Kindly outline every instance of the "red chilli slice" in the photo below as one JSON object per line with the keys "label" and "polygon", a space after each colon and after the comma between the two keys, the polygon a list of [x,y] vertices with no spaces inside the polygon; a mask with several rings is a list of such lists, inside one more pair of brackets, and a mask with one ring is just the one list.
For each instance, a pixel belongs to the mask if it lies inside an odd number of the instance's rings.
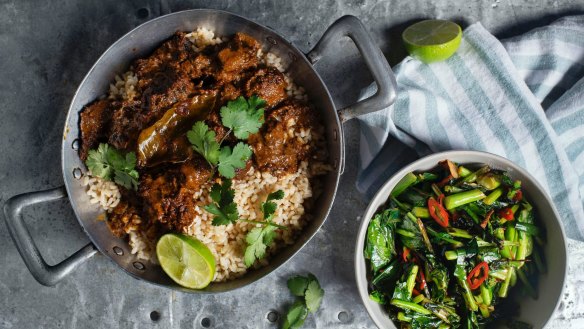
{"label": "red chilli slice", "polygon": [[523,196],[523,194],[521,190],[518,190],[513,198],[513,202],[514,201],[518,202],[522,200]]}
{"label": "red chilli slice", "polygon": [[425,276],[423,272],[424,271],[419,271],[419,276],[417,277],[417,281],[419,281],[419,286],[420,290],[424,290],[427,284],[426,281]]}
{"label": "red chilli slice", "polygon": [[488,263],[484,261],[475,266],[470,272],[467,277],[467,282],[472,290],[479,288],[480,286],[486,279],[488,277],[489,271]]}
{"label": "red chilli slice", "polygon": [[406,263],[409,261],[410,257],[410,250],[406,247],[405,246],[403,247],[402,258],[403,262]]}
{"label": "red chilli slice", "polygon": [[513,220],[514,218],[514,214],[511,208],[505,208],[501,210],[500,209],[499,215],[500,217],[505,219],[509,221]]}
{"label": "red chilli slice", "polygon": [[432,196],[428,200],[428,209],[431,216],[439,225],[445,228],[449,226],[449,215],[445,208],[442,206],[441,202],[443,198],[443,194],[439,198],[440,202],[436,201]]}

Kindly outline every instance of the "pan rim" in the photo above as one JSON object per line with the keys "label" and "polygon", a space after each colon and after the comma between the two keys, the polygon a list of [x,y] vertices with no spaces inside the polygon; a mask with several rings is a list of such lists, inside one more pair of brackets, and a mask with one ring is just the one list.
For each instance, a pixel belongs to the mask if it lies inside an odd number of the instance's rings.
{"label": "pan rim", "polygon": [[[62,172],[68,199],[72,202],[72,185],[74,181],[66,165],[68,161],[65,159],[66,149],[70,148],[69,131],[69,124],[73,116],[78,116],[81,109],[75,109],[76,101],[82,88],[93,76],[95,71],[114,48],[118,47],[140,30],[147,26],[171,19],[176,16],[194,14],[217,14],[229,16],[229,19],[238,19],[257,28],[277,37],[285,42],[285,46],[296,52],[297,59],[303,62],[294,65],[304,65],[309,68],[322,86],[332,109],[337,113],[337,109],[329,90],[319,74],[308,60],[303,52],[279,33],[268,27],[237,14],[222,10],[208,9],[190,9],[176,12],[157,17],[141,24],[126,33],[109,46],[96,60],[79,84],[71,100],[65,122],[63,133],[63,139],[61,151],[61,162]],[[197,294],[215,294],[233,291],[252,285],[288,263],[295,256],[311,241],[327,220],[335,200],[340,180],[340,165],[330,174],[335,176],[330,202],[327,206],[322,219],[317,225],[314,231],[295,251],[291,253],[279,264],[262,273],[249,282],[222,290],[210,290],[206,288],[201,290],[195,290],[184,288],[175,284],[170,285],[152,281],[141,277],[125,268],[115,261],[111,253],[103,246],[97,243],[93,235],[89,233],[81,218],[79,210],[74,202],[71,203],[76,219],[93,245],[103,254],[125,272],[138,280],[142,280],[154,285],[179,291]],[[344,138],[340,118],[335,114],[335,122],[330,124],[336,126],[338,133],[339,157],[344,159]],[[241,278],[237,278],[226,282],[233,282]],[[295,245],[289,245],[285,248],[290,248]],[[315,221],[319,218],[314,218],[310,221]],[[329,147],[333,144],[329,140]],[[279,254],[285,251],[280,249]],[[79,123],[77,119],[72,122]],[[70,139],[72,140],[78,137],[76,136]],[[241,277],[247,276],[249,272]]]}

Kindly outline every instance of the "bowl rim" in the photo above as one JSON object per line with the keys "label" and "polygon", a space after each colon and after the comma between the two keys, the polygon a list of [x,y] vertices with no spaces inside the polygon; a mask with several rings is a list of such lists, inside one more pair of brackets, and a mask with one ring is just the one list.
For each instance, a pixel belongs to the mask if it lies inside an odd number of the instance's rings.
{"label": "bowl rim", "polygon": [[[371,199],[366,209],[363,213],[356,239],[354,257],[354,269],[356,284],[360,298],[370,317],[378,328],[382,328],[382,322],[372,310],[369,302],[368,283],[366,275],[360,263],[365,262],[363,255],[363,246],[368,225],[375,213],[383,203],[386,198],[381,202],[379,200],[384,193],[395,186],[402,177],[409,172],[415,171],[420,164],[433,160],[437,163],[441,160],[448,159],[454,156],[462,156],[484,158],[490,158],[507,166],[512,168],[528,178],[533,184],[542,194],[549,205],[554,215],[553,221],[556,221],[560,229],[561,241],[561,251],[564,255],[566,260],[564,268],[559,269],[563,272],[560,292],[556,301],[551,315],[553,315],[557,310],[565,290],[565,286],[568,268],[568,260],[567,239],[564,228],[557,210],[552,200],[546,191],[536,179],[525,169],[517,164],[506,158],[492,153],[482,151],[462,150],[450,150],[431,154],[420,158],[403,167],[386,180]],[[549,323],[551,316],[543,323],[543,327]]]}

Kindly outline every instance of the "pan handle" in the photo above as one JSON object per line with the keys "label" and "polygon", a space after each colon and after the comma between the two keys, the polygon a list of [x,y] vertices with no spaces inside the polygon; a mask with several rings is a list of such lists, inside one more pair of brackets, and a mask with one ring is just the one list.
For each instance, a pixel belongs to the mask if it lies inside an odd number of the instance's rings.
{"label": "pan handle", "polygon": [[352,39],[359,51],[372,75],[377,85],[377,92],[372,96],[340,110],[339,115],[341,123],[364,114],[380,110],[389,106],[395,101],[397,86],[395,77],[381,50],[375,44],[364,26],[359,19],[354,16],[348,15],[342,17],[333,23],[327,30],[313,49],[307,55],[308,60],[313,64],[320,60],[325,50],[333,42],[343,37],[348,37]]}
{"label": "pan handle", "polygon": [[48,265],[42,257],[30,234],[22,218],[22,209],[35,204],[67,198],[67,194],[64,186],[42,191],[26,193],[15,196],[9,199],[4,206],[4,211],[6,223],[10,234],[20,254],[29,270],[35,279],[40,283],[46,286],[53,286],[64,278],[76,268],[98,252],[91,242],[58,264],[53,266]]}

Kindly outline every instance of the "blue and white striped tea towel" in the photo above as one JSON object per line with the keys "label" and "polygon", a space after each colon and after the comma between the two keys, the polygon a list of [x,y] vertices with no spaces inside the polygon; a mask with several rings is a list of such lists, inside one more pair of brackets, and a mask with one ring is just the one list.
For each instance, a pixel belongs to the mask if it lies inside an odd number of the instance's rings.
{"label": "blue and white striped tea towel", "polygon": [[[526,168],[548,191],[560,213],[568,236],[581,240],[584,236],[584,213],[583,209],[584,183],[584,16],[574,16],[561,19],[548,26],[536,29],[516,38],[500,41],[483,28],[480,23],[473,24],[464,31],[462,42],[456,54],[446,61],[427,65],[408,57],[394,68],[398,84],[398,98],[393,106],[361,117],[360,171],[356,187],[370,197],[396,170],[417,157],[444,150],[459,149],[482,150],[503,156]],[[363,97],[374,93],[375,85],[364,91]]]}

